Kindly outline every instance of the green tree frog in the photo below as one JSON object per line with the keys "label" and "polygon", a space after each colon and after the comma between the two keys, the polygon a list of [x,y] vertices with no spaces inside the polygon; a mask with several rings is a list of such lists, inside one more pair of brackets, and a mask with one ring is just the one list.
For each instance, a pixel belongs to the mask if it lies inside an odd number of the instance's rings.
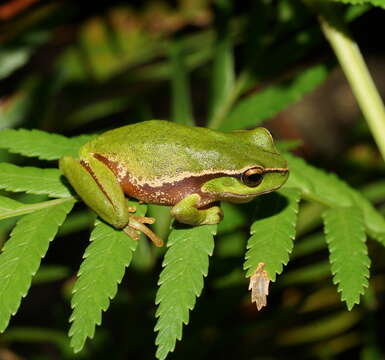
{"label": "green tree frog", "polygon": [[125,126],[103,133],[82,146],[79,152],[79,160],[67,155],[59,160],[59,167],[83,201],[105,221],[118,229],[122,229],[130,236],[137,240],[137,230],[144,233],[159,247],[163,242],[146,225],[154,222],[153,218],[136,216],[134,207],[129,207],[125,195],[136,199],[143,203],[158,204],[172,206],[171,215],[181,223],[193,225],[214,224],[221,222],[222,213],[217,201],[226,201],[234,203],[242,203],[250,201],[258,195],[273,191],[282,186],[288,177],[288,170],[286,162],[276,149],[271,134],[264,128],[260,127],[252,130],[225,132],[158,120],[152,120]]}

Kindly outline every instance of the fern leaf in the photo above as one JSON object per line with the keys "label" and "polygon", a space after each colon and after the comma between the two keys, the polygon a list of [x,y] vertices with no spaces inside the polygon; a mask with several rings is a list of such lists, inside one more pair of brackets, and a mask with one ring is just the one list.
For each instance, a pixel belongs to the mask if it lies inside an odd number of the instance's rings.
{"label": "fern leaf", "polygon": [[173,230],[170,235],[167,245],[169,248],[165,256],[163,264],[164,268],[161,273],[158,284],[160,285],[156,298],[156,303],[158,307],[156,314],[158,320],[154,330],[159,332],[156,339],[157,350],[156,357],[161,360],[165,359],[168,353],[174,351],[176,340],[182,339],[182,330],[183,324],[187,324],[189,320],[189,310],[192,310],[195,304],[196,298],[200,295],[203,288],[203,277],[208,274],[209,256],[212,255],[214,245],[213,236],[216,232],[216,225],[206,225],[185,229]]}
{"label": "fern leaf", "polygon": [[379,239],[385,238],[385,218],[374,208],[370,202],[359,193],[333,174],[329,174],[320,169],[314,167],[306,163],[304,160],[289,154],[285,153],[285,158],[287,159],[290,172],[290,176],[287,182],[286,186],[299,188],[307,199],[317,201],[332,207],[341,207],[358,206],[362,212],[367,230],[372,235],[381,242]]}
{"label": "fern leaf", "polygon": [[92,138],[90,135],[83,135],[78,137],[68,138],[58,134],[52,134],[39,130],[34,129],[34,130],[21,129],[17,130],[13,129],[6,129],[0,132],[0,148],[8,149],[9,152],[16,153],[30,157],[37,157],[43,160],[54,160],[58,159],[64,155],[70,155],[77,157],[79,147]]}
{"label": "fern leaf", "polygon": [[0,189],[4,189],[9,191],[18,192],[24,191],[25,192],[35,194],[46,194],[53,197],[70,197],[71,194],[67,187],[61,182],[62,173],[57,169],[44,169],[32,167],[21,167],[7,163],[0,163]]}
{"label": "fern leaf", "polygon": [[45,208],[69,201],[75,201],[72,197],[57,199],[41,202],[29,204],[25,204],[6,197],[0,196],[0,220],[23,215],[31,213],[39,210]]}
{"label": "fern leaf", "polygon": [[308,164],[302,159],[287,153],[284,154],[285,158],[288,162],[288,166],[290,170],[290,175],[286,186],[300,188],[304,195],[311,199],[333,206],[349,206],[353,204],[353,198],[349,188],[343,181],[339,179],[333,174],[327,173],[324,171]]}
{"label": "fern leaf", "polygon": [[285,197],[275,194],[271,194],[269,199],[262,197],[258,201],[264,213],[273,213],[273,215],[255,221],[251,228],[251,232],[252,236],[248,240],[246,256],[246,261],[243,267],[248,270],[246,276],[251,277],[261,263],[265,265],[264,270],[268,273],[270,280],[275,281],[276,275],[281,273],[283,269],[283,265],[287,264],[289,260],[289,255],[292,251],[298,210],[298,205],[300,198],[300,192],[295,189],[291,189],[287,188],[279,192]]}
{"label": "fern leaf", "polygon": [[383,216],[380,212],[376,210],[369,200],[362,196],[359,192],[352,188],[351,187],[351,192],[357,206],[359,206],[363,214],[366,228],[369,234],[373,236],[373,237],[384,245],[385,245],[385,242],[380,239],[385,239],[385,220]]}
{"label": "fern leaf", "polygon": [[15,200],[4,196],[0,196],[0,217],[1,219],[3,214],[17,209],[25,205]]}
{"label": "fern leaf", "polygon": [[41,258],[45,256],[49,243],[57,233],[58,229],[73,206],[74,201],[70,201],[48,208],[40,210],[25,216],[19,220],[12,232],[10,238],[6,243],[0,256],[0,278],[2,279],[0,283],[0,332],[4,331],[9,322],[11,315],[15,314],[20,304],[21,298],[26,295],[30,286],[32,277],[38,269],[40,264]]}
{"label": "fern leaf", "polygon": [[253,95],[249,96],[236,105],[233,110],[223,123],[220,130],[231,130],[253,126],[260,124],[265,120],[274,116],[290,104],[299,100],[307,93],[311,91],[327,78],[328,70],[325,65],[321,64],[306,70],[289,81],[271,86]]}
{"label": "fern leaf", "polygon": [[88,337],[92,338],[95,330],[95,326],[101,324],[102,311],[105,311],[109,307],[110,301],[116,294],[117,290],[117,286],[122,280],[126,268],[130,263],[138,242],[131,239],[127,234],[120,230],[116,230],[109,225],[97,220],[96,225],[91,234],[91,243],[87,248],[84,255],[84,260],[78,273],[78,277],[73,290],[73,295],[71,303],[73,310],[70,320],[72,323],[69,333],[71,337],[71,345],[76,353],[83,348],[85,342]]}
{"label": "fern leaf", "polygon": [[330,254],[330,260],[333,277],[333,283],[338,285],[338,292],[341,292],[342,301],[346,301],[348,309],[351,310],[354,305],[359,303],[360,295],[364,293],[364,289],[368,286],[369,269],[370,263],[365,242],[366,238],[362,213],[359,208],[355,207],[340,208],[329,208],[323,215],[325,227],[325,232]]}

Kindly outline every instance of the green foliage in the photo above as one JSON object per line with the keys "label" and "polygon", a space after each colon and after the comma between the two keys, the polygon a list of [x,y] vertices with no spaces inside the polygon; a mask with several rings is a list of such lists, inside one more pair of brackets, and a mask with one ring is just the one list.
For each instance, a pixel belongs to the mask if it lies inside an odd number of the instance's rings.
{"label": "green foliage", "polygon": [[62,181],[62,173],[57,169],[44,169],[33,167],[21,167],[7,163],[0,163],[0,189],[16,192],[24,192],[32,194],[46,194],[53,197],[68,197],[72,195],[67,186],[66,188]]}
{"label": "green foliage", "polygon": [[[325,213],[325,227],[331,254],[332,272],[349,309],[356,303],[367,285],[369,259],[365,253],[365,230],[382,242],[385,237],[385,220],[363,196],[333,175],[313,167],[298,158],[286,153],[291,173],[287,186],[276,195],[261,197],[257,202],[257,217],[251,228],[251,235],[247,247],[245,267],[248,276],[253,275],[259,263],[264,263],[270,279],[274,281],[288,262],[293,246],[299,201],[301,197],[320,203],[330,208]],[[4,275],[10,272],[9,266],[16,266],[15,277],[4,283],[4,292],[9,291],[11,284],[16,288],[6,304],[2,329],[7,326],[10,315],[16,311],[31,282],[31,276],[37,269],[50,241],[63,221],[74,201],[58,170],[18,166],[2,162],[0,166],[0,188],[13,191],[22,191],[62,198],[34,204],[25,204],[6,197],[0,197],[0,218],[22,215],[31,212],[20,220],[14,230],[2,256],[5,260]],[[189,311],[193,309],[196,300],[203,288],[203,277],[207,275],[209,257],[214,249],[213,236],[216,231],[216,226],[202,226],[189,229],[178,229],[171,232],[159,282],[159,288],[156,299],[158,320],[155,329],[158,333],[156,340],[158,358],[163,360],[175,347],[176,341],[181,339],[183,325],[189,322]],[[73,312],[70,320],[72,324],[70,331],[71,344],[75,351],[80,351],[88,337],[93,338],[96,325],[100,325],[102,312],[107,310],[111,299],[115,296],[126,267],[130,264],[137,243],[128,238],[126,234],[98,221],[91,235],[91,244],[86,250],[74,289],[72,301]],[[53,159],[61,157],[69,148],[74,155],[87,137],[68,139],[39,131],[35,141],[32,136],[34,131],[9,131],[12,141],[8,147],[11,151],[29,156],[37,156],[41,159]],[[37,224],[33,231],[28,229],[28,235],[45,241],[36,257],[28,260],[29,268],[23,261],[12,261],[23,247],[34,245],[33,241],[12,245],[15,240],[22,241],[22,230],[32,223]],[[246,217],[236,212],[221,227],[222,231],[231,231],[244,222]],[[62,208],[67,209],[57,221],[55,211]],[[55,229],[46,225],[48,213]],[[41,232],[51,230],[45,237],[38,232],[37,226]],[[324,264],[320,269],[323,275],[325,270]],[[309,275],[304,276],[305,281],[309,281]],[[310,271],[313,277],[319,274]],[[346,256],[350,261],[343,261]],[[41,144],[32,145],[34,141]]]}
{"label": "green foliage", "polygon": [[38,130],[31,130],[21,129],[17,130],[11,129],[5,129],[0,132],[0,148],[6,148],[9,152],[21,154],[30,157],[37,157],[43,160],[56,160],[65,155],[72,155],[73,157],[77,157],[80,146],[90,140],[93,137],[89,135],[78,136],[80,137],[69,138],[56,134],[52,134]]}
{"label": "green foliage", "polygon": [[29,52],[22,49],[12,50],[5,52],[3,51],[0,57],[0,79],[6,78],[9,75],[16,69],[23,65],[27,62],[29,56]]}
{"label": "green foliage", "polygon": [[276,275],[281,273],[284,265],[288,263],[290,254],[293,248],[293,242],[295,235],[296,222],[298,210],[298,203],[300,199],[300,190],[287,188],[279,192],[282,196],[274,195],[267,199],[260,200],[256,203],[258,215],[257,220],[253,222],[251,229],[251,236],[248,241],[246,256],[246,261],[243,267],[247,270],[247,276],[252,276],[260,263],[266,264],[264,269],[268,274],[272,281],[276,281]]}
{"label": "green foliage", "polygon": [[291,79],[270,86],[265,89],[247,97],[239,102],[232,110],[227,118],[221,125],[221,129],[226,130],[233,130],[239,128],[243,128],[260,124],[265,120],[276,115],[286,107],[302,98],[307,93],[311,91],[326,79],[328,74],[328,70],[326,66],[322,64],[308,69]]}
{"label": "green foliage", "polygon": [[[52,2],[60,11],[60,27],[55,26],[55,13],[49,8],[32,7],[25,13],[33,15],[26,20],[22,12],[4,28],[2,51],[0,55],[0,79],[6,79],[5,94],[0,103],[1,128],[19,125],[70,134],[99,131],[99,127],[114,127],[113,121],[134,122],[160,115],[180,123],[193,124],[193,103],[198,125],[224,130],[244,129],[259,125],[305,96],[325,80],[332,68],[320,58],[315,60],[319,65],[307,66],[309,57],[322,52],[314,47],[323,41],[316,18],[303,3],[290,0],[257,2],[251,6],[243,4],[234,9],[231,0],[222,0],[207,4],[208,13],[199,8],[200,1],[190,7],[180,6],[183,17],[175,5],[171,18],[165,11],[154,23],[156,36],[147,30],[148,20],[124,5],[114,8],[114,2],[94,10],[91,15],[81,12],[74,31],[65,39],[61,39],[58,30],[76,22],[65,23],[70,2]],[[221,300],[224,309],[228,300],[243,299],[247,288],[240,264],[247,238],[248,216],[254,208],[244,267],[249,278],[263,262],[270,279],[274,281],[291,258],[296,260],[274,284],[276,292],[289,285],[312,286],[311,295],[285,289],[285,300],[276,307],[276,297],[259,322],[253,322],[253,308],[247,307],[246,331],[224,331],[207,323],[200,328],[199,337],[208,335],[209,342],[228,334],[235,347],[240,332],[246,340],[241,344],[254,344],[260,353],[245,356],[267,358],[262,345],[268,337],[285,346],[343,335],[327,346],[321,356],[303,356],[333,358],[327,349],[352,347],[351,335],[361,343],[362,338],[356,329],[349,330],[360,321],[369,324],[374,307],[368,283],[370,262],[365,245],[366,233],[385,246],[385,219],[371,202],[384,202],[382,185],[368,194],[369,200],[335,175],[316,168],[291,154],[286,154],[291,176],[285,187],[276,193],[260,196],[254,204],[222,204],[226,218],[218,226],[218,249],[213,274],[214,291],[229,290]],[[16,166],[0,162],[0,190],[47,195],[55,199],[26,200],[21,193],[13,199],[4,192],[0,197],[0,219],[18,221],[0,257],[0,329],[4,330],[31,284],[64,279],[72,274],[69,266],[43,267],[31,281],[54,235],[67,235],[65,240],[77,239],[77,231],[91,228],[96,216],[85,210],[75,211],[59,229],[75,200],[69,186],[58,170]],[[73,289],[70,337],[73,351],[80,351],[88,338],[94,338],[92,345],[80,355],[85,358],[103,357],[107,350],[114,357],[122,357],[118,346],[109,344],[107,331],[94,332],[117,292],[127,266],[135,267],[135,309],[129,314],[124,286],[116,300],[122,302],[129,315],[119,326],[119,336],[126,337],[125,325],[134,323],[131,314],[139,308],[151,313],[154,307],[145,302],[153,297],[152,281],[142,281],[158,265],[164,249],[155,249],[142,239],[139,244],[124,234],[97,219]],[[169,236],[156,298],[157,358],[163,360],[172,352],[202,291],[214,245],[215,226],[174,228]],[[12,161],[13,153],[42,160],[56,160],[67,154],[76,157],[80,146],[93,136],[68,137],[39,130],[7,129],[0,132],[0,144],[2,161]],[[14,328],[2,337],[2,348],[7,341],[55,343],[66,359],[74,356],[63,334],[36,329]],[[341,16],[351,22],[373,6],[385,7],[383,0],[333,0],[352,5],[363,4],[368,6],[340,6]],[[169,210],[153,206],[156,233],[166,239],[169,232]],[[332,274],[349,311],[366,291],[364,306],[351,312],[340,312],[338,294],[327,279]],[[171,91],[169,115],[165,115],[163,88],[167,80]],[[30,61],[31,55],[39,60],[51,43],[61,48],[44,61]],[[14,223],[3,220],[0,224],[0,240],[4,240]],[[124,356],[142,333],[130,334]],[[297,323],[289,331],[283,327],[293,313]],[[296,140],[282,144],[280,149],[291,150]],[[315,251],[320,255],[314,264],[308,260]],[[323,257],[328,245],[330,252],[329,262]],[[323,212],[325,236],[320,232]],[[62,286],[70,299],[67,281]],[[267,331],[272,324],[276,326],[271,334]],[[222,316],[218,305],[214,315]],[[319,321],[317,317],[323,313],[329,314]],[[348,169],[344,178],[352,179]],[[362,87],[367,98],[373,97]],[[40,164],[35,159],[26,164]],[[44,11],[36,16],[35,9]]]}
{"label": "green foliage", "polygon": [[372,4],[370,5],[381,7],[385,9],[385,2],[382,0],[333,0],[334,2],[338,2],[348,4],[355,5]]}
{"label": "green foliage", "polygon": [[0,220],[3,219],[14,217],[27,214],[44,208],[53,206],[57,204],[64,203],[69,201],[73,201],[73,198],[69,198],[57,199],[44,202],[29,204],[24,204],[7,197],[0,196]]}
{"label": "green foliage", "polygon": [[351,312],[340,312],[327,316],[320,320],[311,322],[311,324],[307,324],[298,328],[293,329],[290,333],[282,337],[281,343],[286,345],[293,344],[297,344],[303,342],[309,342],[319,340],[320,338],[324,338],[331,335],[337,335],[358,323],[359,318],[357,313],[353,311]]}
{"label": "green foliage", "polygon": [[225,108],[229,98],[235,86],[235,77],[233,46],[233,41],[231,31],[229,24],[229,9],[231,2],[225,1],[218,4],[220,8],[220,12],[218,28],[218,37],[216,42],[211,71],[212,71],[211,81],[210,98],[208,121],[209,124],[216,121],[215,119],[222,116],[221,111]]}
{"label": "green foliage", "polygon": [[365,239],[365,231],[383,244],[385,239],[385,221],[382,215],[374,209],[370,202],[358,192],[339,179],[335,175],[326,173],[307,164],[303,160],[287,154],[291,175],[287,185],[301,189],[303,196],[307,199],[319,202],[329,207],[324,216],[326,237],[331,255],[330,259],[332,266],[332,271],[335,276],[334,282],[339,284],[339,289],[342,293],[342,300],[346,301],[349,310],[354,304],[359,302],[359,295],[364,293],[364,289],[368,284],[367,279],[369,275],[368,268],[370,262],[366,252]]}
{"label": "green foliage", "polygon": [[158,320],[154,330],[159,332],[155,341],[158,346],[156,357],[161,360],[165,359],[168,353],[174,351],[176,340],[182,339],[182,330],[183,324],[188,324],[189,318],[189,311],[193,309],[195,305],[196,297],[199,297],[203,288],[203,277],[208,275],[209,258],[212,254],[214,247],[214,243],[213,236],[216,232],[216,226],[212,225],[206,225],[188,229],[174,229],[171,233],[167,245],[168,249],[163,262],[163,268],[158,283],[160,286],[156,296],[156,303],[158,307],[156,314]]}
{"label": "green foliage", "polygon": [[303,160],[289,154],[285,154],[289,167],[292,171],[286,186],[300,188],[305,198],[331,207],[352,206],[358,206],[363,214],[366,231],[377,238],[381,238],[385,233],[385,220],[381,214],[375,210],[371,203],[358,192],[349,186],[333,174],[327,173],[308,164]]}
{"label": "green foliage", "polygon": [[19,202],[8,197],[2,196],[0,196],[0,218],[4,218],[3,215],[14,211],[15,210],[21,208],[19,207],[23,207],[23,204]]}
{"label": "green foliage", "polygon": [[308,164],[304,160],[286,153],[285,156],[288,162],[288,167],[292,170],[286,185],[290,187],[298,187],[302,192],[304,197],[313,200],[315,200],[330,206],[350,206],[353,200],[348,186],[333,174],[327,173]]}
{"label": "green foliage", "polygon": [[342,300],[346,301],[348,309],[351,310],[354,304],[358,304],[360,295],[364,294],[364,290],[368,285],[369,269],[370,261],[365,243],[366,237],[362,213],[358,207],[341,207],[339,208],[332,208],[326,211],[323,216],[325,225],[325,232],[330,254],[330,260],[332,272],[334,276],[333,282],[338,285],[338,290],[341,294]]}
{"label": "green foliage", "polygon": [[116,230],[109,225],[97,220],[94,229],[91,234],[90,240],[91,242],[84,254],[84,260],[80,267],[78,274],[78,278],[73,289],[73,296],[71,302],[73,310],[70,320],[72,323],[69,333],[71,340],[71,345],[75,352],[81,351],[88,336],[91,338],[94,336],[95,325],[100,325],[101,321],[102,311],[106,311],[109,306],[110,300],[115,297],[117,290],[117,285],[121,282],[126,268],[131,262],[133,253],[136,249],[137,243],[120,230]]}
{"label": "green foliage", "polygon": [[170,59],[172,70],[171,87],[172,85],[172,102],[171,106],[172,110],[172,120],[176,122],[189,125],[193,125],[194,123],[191,104],[188,78],[188,74],[186,70],[185,59],[181,46],[177,42],[171,47],[170,54]]}
{"label": "green foliage", "polygon": [[8,324],[11,316],[15,314],[20,304],[22,297],[25,297],[30,286],[32,276],[37,272],[41,260],[45,255],[49,245],[57,233],[58,229],[73,206],[73,201],[53,206],[47,209],[40,210],[25,216],[18,221],[11,234],[10,238],[6,243],[0,256],[0,276],[2,280],[0,284],[0,332],[4,331]]}

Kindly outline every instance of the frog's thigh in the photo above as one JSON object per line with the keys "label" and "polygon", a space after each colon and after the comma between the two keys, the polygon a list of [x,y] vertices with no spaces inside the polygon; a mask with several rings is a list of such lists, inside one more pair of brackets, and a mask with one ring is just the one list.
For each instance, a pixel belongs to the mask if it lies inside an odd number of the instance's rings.
{"label": "frog's thigh", "polygon": [[222,220],[223,216],[221,209],[217,205],[207,209],[197,209],[196,206],[200,199],[200,196],[197,194],[191,194],[177,203],[171,210],[171,215],[176,218],[179,222],[191,225],[216,224]]}
{"label": "frog's thigh", "polygon": [[59,167],[83,201],[104,220],[117,228],[123,228],[128,224],[129,218],[127,203],[123,192],[113,172],[103,163],[96,159],[92,156],[88,156],[82,159],[85,165],[84,167],[79,161],[69,156],[65,156],[59,160]]}

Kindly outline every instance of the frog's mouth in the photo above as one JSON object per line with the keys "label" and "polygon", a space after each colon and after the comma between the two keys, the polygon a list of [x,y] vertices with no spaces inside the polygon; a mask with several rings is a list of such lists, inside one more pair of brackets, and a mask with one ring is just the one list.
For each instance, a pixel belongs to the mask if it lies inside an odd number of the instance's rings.
{"label": "frog's mouth", "polygon": [[239,194],[227,192],[221,194],[221,200],[225,201],[229,201],[233,203],[244,203],[248,202],[252,200],[256,197],[265,194],[272,192],[279,189],[282,185],[281,183],[280,185],[271,188],[267,190],[262,190],[259,192],[247,194]]}

